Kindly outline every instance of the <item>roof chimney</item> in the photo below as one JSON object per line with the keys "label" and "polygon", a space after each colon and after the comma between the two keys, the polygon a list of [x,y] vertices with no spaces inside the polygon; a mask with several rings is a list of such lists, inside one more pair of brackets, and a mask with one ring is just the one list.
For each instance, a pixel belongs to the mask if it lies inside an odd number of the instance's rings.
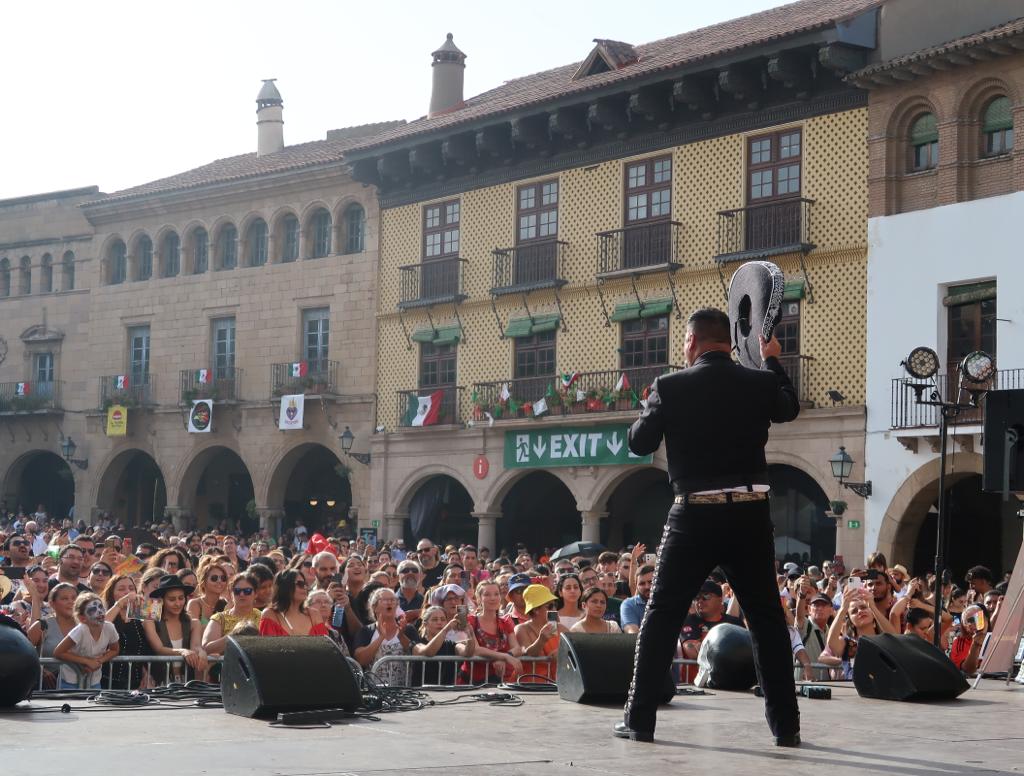
{"label": "roof chimney", "polygon": [[275,79],[264,79],[262,87],[257,97],[257,107],[258,145],[257,156],[261,157],[282,150],[284,146],[283,135],[283,100],[278,90],[274,84]]}
{"label": "roof chimney", "polygon": [[432,89],[428,117],[432,117],[459,109],[464,106],[463,91],[465,62],[466,56],[454,43],[452,34],[448,32],[446,40],[441,47],[432,53],[433,60]]}

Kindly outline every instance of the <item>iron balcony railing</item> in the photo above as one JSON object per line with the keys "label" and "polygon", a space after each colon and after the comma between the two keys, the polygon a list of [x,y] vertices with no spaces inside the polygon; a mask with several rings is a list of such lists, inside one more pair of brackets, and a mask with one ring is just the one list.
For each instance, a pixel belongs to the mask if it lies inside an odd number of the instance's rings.
{"label": "iron balcony railing", "polygon": [[271,397],[295,394],[320,395],[334,395],[339,393],[337,380],[338,362],[326,359],[271,364]]}
{"label": "iron balcony railing", "polygon": [[620,229],[597,233],[598,243],[598,276],[631,271],[642,271],[646,268],[662,268],[668,265],[680,266],[682,262],[682,223],[666,220],[649,223],[636,224]]}
{"label": "iron balcony railing", "polygon": [[495,295],[510,294],[537,289],[559,287],[566,284],[564,277],[564,249],[568,242],[552,239],[501,249],[495,249],[492,253],[492,262],[493,268],[491,293]]}
{"label": "iron balcony railing", "polygon": [[[397,391],[398,426],[404,428],[435,425],[447,425],[460,423],[462,415],[461,409],[463,386],[445,386],[413,390]],[[428,404],[420,399],[431,399]],[[433,405],[436,399],[437,403],[436,411]]]}
{"label": "iron balcony railing", "polygon": [[[915,384],[927,386],[921,397],[928,399],[933,388],[937,387],[942,399],[951,401],[956,399],[965,404],[969,403],[971,394],[965,389],[961,390],[959,372],[937,374],[932,380],[917,380],[909,378],[897,378],[892,380],[891,409],[891,429],[903,429],[937,427],[939,423],[939,407],[917,404],[916,391],[910,387]],[[1024,389],[1024,369],[997,370],[991,385],[985,387],[992,390]],[[956,424],[981,424],[984,413],[984,398],[978,407],[961,411],[956,417]]]}
{"label": "iron balcony railing", "polygon": [[[649,387],[657,377],[684,368],[676,365],[658,365],[614,370],[580,373],[566,389],[561,377],[556,375],[512,379],[474,384],[471,396],[473,418],[478,421],[487,419],[489,413],[496,421],[535,416],[537,400],[544,399],[548,415],[563,415],[637,410]],[[624,374],[626,379],[623,389],[616,388]],[[502,398],[507,388],[508,398]]]}
{"label": "iron balcony railing", "polygon": [[400,293],[399,308],[403,309],[427,306],[445,302],[460,302],[467,298],[464,289],[464,273],[467,260],[459,258],[451,258],[425,261],[419,264],[400,267]]}
{"label": "iron balcony railing", "polygon": [[814,247],[811,238],[811,214],[814,200],[796,197],[718,212],[716,259],[720,262],[727,262],[800,251],[807,252]]}
{"label": "iron balcony railing", "polygon": [[812,356],[798,354],[780,355],[779,361],[793,385],[802,404],[809,404],[813,406],[815,402],[810,398],[810,371],[814,360]]}
{"label": "iron balcony railing", "polygon": [[236,401],[240,399],[242,370],[234,367],[227,367],[218,369],[210,369],[204,382],[198,370],[180,370],[180,398],[183,405],[190,405],[193,400],[202,399],[212,399],[218,401]]}
{"label": "iron balcony railing", "polygon": [[100,377],[100,408],[104,409],[117,404],[129,407],[151,406],[156,404],[156,394],[155,389],[156,377],[148,372],[144,374],[128,374],[104,376]]}
{"label": "iron balcony railing", "polygon": [[36,382],[26,381],[24,382],[6,382],[0,383],[0,412],[28,412],[50,410],[61,410],[62,381],[52,381]]}

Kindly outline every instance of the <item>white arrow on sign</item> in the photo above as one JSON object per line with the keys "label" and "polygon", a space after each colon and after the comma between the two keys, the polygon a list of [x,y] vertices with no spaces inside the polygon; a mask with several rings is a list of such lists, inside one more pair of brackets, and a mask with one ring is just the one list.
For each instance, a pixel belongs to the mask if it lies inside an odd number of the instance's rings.
{"label": "white arrow on sign", "polygon": [[622,443],[618,437],[617,432],[614,432],[611,441],[606,441],[606,445],[613,455],[617,455],[622,448]]}
{"label": "white arrow on sign", "polygon": [[539,439],[533,444],[533,450],[537,457],[542,458],[546,449],[546,443]]}

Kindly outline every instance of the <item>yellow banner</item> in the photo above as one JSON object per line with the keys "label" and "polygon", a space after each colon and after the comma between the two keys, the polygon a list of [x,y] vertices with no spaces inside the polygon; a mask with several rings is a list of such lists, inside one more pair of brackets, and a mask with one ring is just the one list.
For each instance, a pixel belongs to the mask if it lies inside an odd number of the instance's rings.
{"label": "yellow banner", "polygon": [[125,436],[127,427],[128,412],[126,407],[122,405],[114,405],[108,408],[107,417],[106,434],[111,437],[116,436]]}

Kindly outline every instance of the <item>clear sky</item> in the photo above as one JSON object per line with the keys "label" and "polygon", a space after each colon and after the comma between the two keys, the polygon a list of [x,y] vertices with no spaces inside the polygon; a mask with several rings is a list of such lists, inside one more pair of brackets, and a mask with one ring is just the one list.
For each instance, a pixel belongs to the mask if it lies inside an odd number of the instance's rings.
{"label": "clear sky", "polygon": [[467,97],[519,76],[583,59],[597,37],[644,43],[782,4],[785,0],[641,0],[517,0],[501,4],[477,1],[333,0],[175,0],[125,0],[26,2],[0,1],[0,27],[3,31],[3,108],[0,129],[0,199],[95,184],[108,193],[180,172],[223,157],[256,150],[255,99],[263,78],[275,77],[283,97],[286,145],[323,138],[328,129],[390,119],[414,119],[426,113],[430,89],[430,54],[451,31],[458,46],[468,55],[465,85]]}

